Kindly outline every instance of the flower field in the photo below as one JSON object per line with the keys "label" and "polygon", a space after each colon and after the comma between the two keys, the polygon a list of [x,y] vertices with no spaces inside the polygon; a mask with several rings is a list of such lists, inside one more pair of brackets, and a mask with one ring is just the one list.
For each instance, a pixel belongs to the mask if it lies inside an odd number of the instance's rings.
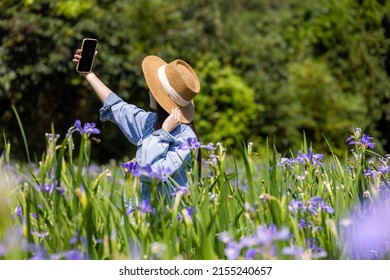
{"label": "flower field", "polygon": [[[390,259],[389,157],[373,153],[374,139],[356,128],[346,138],[346,143],[352,151],[341,160],[330,151],[327,155],[316,153],[304,140],[301,149],[282,156],[270,146],[258,155],[251,143],[242,145],[240,157],[229,156],[222,143],[204,145],[191,138],[181,148],[191,150],[193,155],[192,169],[188,171],[189,184],[172,191],[170,197],[160,197],[156,188],[159,181],[168,181],[169,171],[141,167],[132,162],[122,163],[113,162],[103,166],[96,166],[89,157],[99,131],[92,123],[82,124],[77,120],[64,137],[54,133],[46,134],[47,148],[38,163],[20,164],[11,161],[11,146],[7,141],[0,158],[0,259],[151,259],[162,260],[181,259],[198,260],[221,259]],[[150,176],[154,181],[151,199],[140,199],[140,176]],[[202,177],[198,177],[195,155],[200,150],[203,158]]]}

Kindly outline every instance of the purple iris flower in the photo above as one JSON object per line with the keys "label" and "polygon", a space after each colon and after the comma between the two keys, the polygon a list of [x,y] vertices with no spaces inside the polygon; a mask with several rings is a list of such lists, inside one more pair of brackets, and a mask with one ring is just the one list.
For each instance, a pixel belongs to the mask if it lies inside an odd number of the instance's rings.
{"label": "purple iris flower", "polygon": [[126,211],[126,215],[129,215],[135,211],[134,207],[131,205],[129,205]]}
{"label": "purple iris flower", "polygon": [[210,151],[214,151],[215,149],[212,143],[210,143],[206,145],[202,145],[201,148],[204,148]]}
{"label": "purple iris flower", "polygon": [[376,171],[370,168],[367,168],[364,172],[363,170],[363,175],[367,177],[375,177],[376,173]]}
{"label": "purple iris flower", "polygon": [[313,225],[312,221],[309,221],[307,224],[306,221],[304,218],[301,218],[299,223],[298,224],[298,228],[301,229],[306,228],[308,225],[308,227],[312,227]]}
{"label": "purple iris flower", "polygon": [[199,139],[195,138],[188,138],[187,140],[187,144],[190,150],[195,150],[201,147],[202,143],[197,140]]}
{"label": "purple iris flower", "polygon": [[60,135],[58,134],[46,133],[45,135],[51,144],[52,143],[54,142],[54,143],[59,139]]}
{"label": "purple iris flower", "polygon": [[6,246],[4,244],[0,243],[0,257],[1,257],[7,254],[8,250]]}
{"label": "purple iris flower", "polygon": [[313,154],[312,159],[312,165],[315,166],[318,164],[319,165],[323,166],[323,163],[320,161],[323,159],[324,155],[322,154]]}
{"label": "purple iris flower", "polygon": [[324,211],[325,211],[330,214],[334,214],[334,209],[330,206],[320,197],[316,196],[311,198],[306,202],[301,202],[295,199],[293,199],[290,203],[288,207],[291,213],[292,212],[297,212],[301,209],[304,213],[307,209],[312,215],[317,216],[319,212]]}
{"label": "purple iris flower", "polygon": [[150,201],[149,199],[145,199],[141,201],[141,206],[140,204],[139,208],[143,214],[147,213],[147,212],[151,213],[153,209],[151,206]]}
{"label": "purple iris flower", "polygon": [[361,141],[361,144],[364,146],[371,148],[371,149],[374,148],[374,143],[370,141],[374,138],[369,136],[370,135],[363,134]]}
{"label": "purple iris flower", "polygon": [[79,232],[75,232],[77,233],[72,237],[71,237],[69,242],[72,246],[73,245],[77,242],[78,238]]}
{"label": "purple iris flower", "polygon": [[138,177],[142,175],[142,172],[141,167],[137,162],[133,161],[129,161],[129,162],[122,163],[121,166],[129,171],[133,176]]}
{"label": "purple iris flower", "polygon": [[191,205],[190,207],[188,207],[185,209],[188,215],[188,216],[192,217],[193,211],[194,213],[194,209]]}
{"label": "purple iris flower", "polygon": [[255,259],[258,254],[262,252],[261,251],[257,249],[251,248],[250,248],[246,251],[244,259],[247,260],[251,260]]}
{"label": "purple iris flower", "polygon": [[77,230],[74,235],[75,236],[71,237],[69,243],[72,245],[77,244],[75,243],[79,240],[82,242],[80,243],[86,244],[86,238],[84,236],[80,236],[80,230]]}
{"label": "purple iris flower", "polygon": [[[320,247],[318,247],[318,241],[315,239],[305,239],[307,248],[310,250],[311,255],[311,259],[314,259],[323,258],[327,256],[327,252],[323,249]],[[287,255],[294,256],[298,258],[300,258],[304,257],[305,253],[305,249],[301,247],[299,247],[293,244],[291,244],[291,245],[282,249],[282,254]]]}
{"label": "purple iris flower", "polygon": [[22,227],[20,226],[14,226],[16,227],[9,228],[5,231],[3,233],[2,239],[2,243],[0,243],[0,256],[3,256],[13,251],[17,248],[21,250],[22,251],[29,252],[33,249],[31,244],[28,243],[23,233]]}
{"label": "purple iris flower", "polygon": [[382,200],[390,199],[390,184],[387,182],[382,183],[379,187],[379,195]]}
{"label": "purple iris flower", "polygon": [[54,183],[47,183],[43,185],[41,184],[38,185],[37,188],[38,191],[43,191],[43,192],[48,194],[52,194],[55,188],[60,194],[60,195],[64,194],[65,190],[62,188],[56,188],[56,183],[52,182]]}
{"label": "purple iris flower", "polygon": [[281,158],[279,162],[278,161],[277,166],[283,166],[281,167],[285,168],[292,165],[294,162],[293,160],[289,158],[283,158],[285,157]]}
{"label": "purple iris flower", "polygon": [[37,232],[36,233],[33,229],[31,232],[32,234],[37,236],[41,241],[46,237],[49,236],[49,233],[45,231],[41,233]]}
{"label": "purple iris flower", "polygon": [[301,154],[299,150],[298,152],[298,156],[296,159],[297,162],[304,163],[310,163],[314,166],[318,165],[322,165],[324,164],[320,161],[323,159],[324,155],[322,154],[315,154],[313,153],[311,148],[308,148],[308,153],[306,154]]}
{"label": "purple iris flower", "polygon": [[302,247],[294,246],[296,245],[293,245],[286,247],[282,249],[282,254],[288,256],[292,256],[301,257],[304,253],[304,249]]}
{"label": "purple iris flower", "polygon": [[238,244],[234,242],[230,242],[225,249],[225,253],[227,258],[230,260],[236,260],[240,256],[241,248]]}
{"label": "purple iris flower", "polygon": [[218,239],[222,242],[226,244],[225,252],[227,259],[237,259],[241,256],[241,251],[247,249],[244,258],[247,259],[251,259],[255,258],[257,254],[261,254],[265,250],[269,253],[276,254],[276,248],[274,243],[277,241],[282,241],[287,239],[291,236],[289,232],[285,227],[278,230],[274,224],[271,224],[269,227],[265,226],[260,226],[256,229],[256,233],[252,235],[242,237],[237,243],[233,240],[228,232],[223,232],[219,234]]}
{"label": "purple iris flower", "polygon": [[74,128],[68,133],[72,134],[76,131],[78,131],[81,133],[79,134],[85,135],[100,134],[100,130],[96,128],[96,127],[95,123],[85,123],[83,127],[81,124],[81,120],[77,119],[74,124]]}
{"label": "purple iris flower", "polygon": [[62,252],[52,255],[51,258],[53,260],[84,260],[88,259],[86,254],[84,254],[77,250],[71,250],[63,252]]}
{"label": "purple iris flower", "polygon": [[312,258],[323,258],[327,256],[327,252],[322,248],[321,247],[317,247],[312,250]]}
{"label": "purple iris flower", "polygon": [[38,189],[42,190],[45,193],[51,194],[53,191],[55,187],[54,183],[46,183],[46,184],[38,186]]}
{"label": "purple iris flower", "polygon": [[280,230],[277,230],[275,224],[271,224],[269,228],[271,232],[272,232],[274,236],[274,240],[285,240],[289,238],[290,234],[287,228],[282,227]]}
{"label": "purple iris flower", "polygon": [[311,250],[315,249],[318,245],[318,243],[317,239],[313,238],[306,238],[305,241],[306,244],[309,249]]}
{"label": "purple iris flower", "polygon": [[269,244],[276,240],[284,240],[288,238],[289,237],[289,233],[287,229],[283,228],[279,231],[277,230],[275,225],[271,224],[269,228],[265,227],[266,226],[261,226],[257,228],[255,236],[257,238],[257,242],[260,244],[268,245]]}
{"label": "purple iris flower", "polygon": [[353,132],[353,135],[349,135],[351,136],[346,139],[346,142],[349,142],[350,145],[356,144],[356,140],[360,138],[361,133],[361,129],[359,128],[355,128]]}
{"label": "purple iris flower", "polygon": [[208,145],[203,145],[201,141],[200,143],[197,138],[190,138],[192,137],[188,138],[186,142],[181,144],[179,147],[180,150],[196,150],[200,148],[204,148],[208,150],[213,151],[215,150],[214,146],[212,143],[206,144]]}
{"label": "purple iris flower", "polygon": [[161,181],[166,182],[171,174],[173,173],[171,169],[168,166],[167,168],[163,167],[161,169],[160,165],[157,170],[158,171],[152,172],[152,176],[149,176],[153,178],[157,178]]}
{"label": "purple iris flower", "polygon": [[304,209],[304,204],[300,201],[296,199],[293,199],[290,203],[288,207],[290,212],[297,212],[302,209]]}
{"label": "purple iris flower", "polygon": [[212,165],[216,165],[218,161],[219,157],[218,155],[209,155],[209,160],[206,162],[212,164]]}
{"label": "purple iris flower", "polygon": [[320,208],[324,210],[328,213],[330,214],[334,214],[334,209],[330,206],[324,201],[322,201],[319,206],[320,206]]}
{"label": "purple iris flower", "polygon": [[311,150],[310,147],[307,154],[302,154],[301,151],[298,151],[298,154],[295,160],[296,162],[301,163],[309,162],[309,161],[311,157]]}
{"label": "purple iris flower", "polygon": [[315,204],[319,203],[323,201],[321,197],[315,196],[317,197],[313,197],[309,199],[309,203],[314,204]]}
{"label": "purple iris flower", "polygon": [[225,231],[223,232],[221,232],[218,237],[218,239],[222,242],[226,244],[232,242],[232,238],[229,233],[230,232]]}
{"label": "purple iris flower", "polygon": [[354,131],[354,134],[347,138],[346,142],[348,142],[350,146],[351,145],[359,145],[366,149],[367,147],[373,149],[375,144],[372,142],[370,141],[374,138],[366,134],[363,134],[361,137],[361,130],[360,128],[356,128]]}
{"label": "purple iris flower", "polygon": [[29,260],[45,260],[46,258],[46,251],[40,246],[34,246],[32,247],[33,255]]}
{"label": "purple iris flower", "polygon": [[15,215],[20,218],[24,217],[23,216],[23,210],[21,205],[20,205],[16,207],[15,211]]}
{"label": "purple iris flower", "polygon": [[300,151],[298,151],[298,155],[295,159],[285,158],[281,158],[280,162],[276,165],[278,166],[282,166],[282,168],[287,168],[285,167],[290,166],[295,163],[302,163],[303,165],[307,164],[311,164],[312,166],[316,166],[318,165],[323,166],[322,160],[324,156],[323,154],[317,154],[313,153],[311,148],[308,148],[308,152],[304,154]]}
{"label": "purple iris flower", "polygon": [[166,182],[169,178],[173,172],[169,167],[165,168],[166,167],[158,167],[155,171],[150,164],[143,166],[139,165],[136,161],[130,161],[128,162],[122,163],[121,166],[130,172],[133,176],[138,177],[144,176],[153,179],[157,179],[161,181]]}
{"label": "purple iris flower", "polygon": [[187,139],[186,143],[181,143],[181,145],[179,147],[180,150],[196,150],[201,147],[202,143],[199,142],[197,138],[191,138],[191,137]]}
{"label": "purple iris flower", "polygon": [[188,184],[188,183],[184,186],[180,186],[175,189],[171,194],[171,196],[174,196],[179,193],[180,194],[184,195],[188,195],[190,194],[190,190]]}
{"label": "purple iris flower", "polygon": [[390,221],[389,217],[390,213],[389,197],[388,199],[374,201],[370,208],[357,212],[352,213],[348,219],[342,221],[342,230],[343,242],[341,243],[346,251],[350,259],[387,259],[390,253],[389,242],[390,244]]}
{"label": "purple iris flower", "polygon": [[390,171],[390,166],[387,166],[383,165],[378,167],[378,171],[383,175],[387,175]]}
{"label": "purple iris flower", "polygon": [[95,123],[88,123],[88,122],[84,124],[84,127],[81,127],[81,124],[80,120],[76,120],[75,125],[75,126],[80,133],[83,134],[89,134],[87,135],[96,134],[100,134],[100,130],[95,127]]}
{"label": "purple iris flower", "polygon": [[141,176],[144,176],[154,179],[156,176],[153,169],[151,165],[148,164],[148,165],[140,167]]}
{"label": "purple iris flower", "polygon": [[324,201],[323,201],[321,197],[313,197],[308,201],[309,205],[308,208],[307,208],[309,212],[315,216],[317,216],[319,212],[323,210],[329,213],[330,214],[334,214],[334,209],[330,206]]}
{"label": "purple iris flower", "polygon": [[[183,210],[182,212],[187,214],[188,217],[192,217],[193,211],[193,207],[189,207],[184,209]],[[181,220],[183,217],[182,213],[178,213],[177,218],[177,220]]]}
{"label": "purple iris flower", "polygon": [[[261,244],[263,244],[263,239],[265,238],[260,238],[260,239],[256,236],[245,236],[239,241],[239,245],[242,247],[249,247]],[[268,237],[267,235],[266,239]],[[268,243],[267,241],[266,243]]]}
{"label": "purple iris flower", "polygon": [[318,215],[318,211],[314,206],[310,205],[311,206],[307,207],[307,209],[313,216],[317,216]]}
{"label": "purple iris flower", "polygon": [[65,192],[66,191],[62,188],[58,188],[60,187],[56,188],[60,195],[63,195]]}

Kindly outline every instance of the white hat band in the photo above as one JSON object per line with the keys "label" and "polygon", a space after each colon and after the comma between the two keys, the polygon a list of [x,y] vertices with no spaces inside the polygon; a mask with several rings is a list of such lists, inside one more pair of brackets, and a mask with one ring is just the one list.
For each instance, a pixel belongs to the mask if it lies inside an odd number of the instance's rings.
{"label": "white hat band", "polygon": [[186,100],[181,97],[170,84],[165,71],[166,65],[164,65],[158,68],[158,77],[165,91],[172,100],[178,105],[182,107],[186,107],[191,101]]}

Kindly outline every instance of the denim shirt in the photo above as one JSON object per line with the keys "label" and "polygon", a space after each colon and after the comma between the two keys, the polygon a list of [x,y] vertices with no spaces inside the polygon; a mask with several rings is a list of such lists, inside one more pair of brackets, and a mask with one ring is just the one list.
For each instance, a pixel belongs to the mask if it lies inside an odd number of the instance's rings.
{"label": "denim shirt", "polygon": [[[172,187],[183,186],[188,182],[186,173],[191,160],[191,151],[187,150],[178,149],[181,144],[185,144],[188,138],[193,138],[197,137],[189,125],[181,124],[169,133],[163,129],[154,130],[154,126],[156,121],[157,114],[153,112],[147,112],[135,106],[124,101],[114,93],[110,93],[104,103],[100,111],[100,121],[110,121],[118,125],[123,133],[131,143],[137,146],[136,159],[137,163],[141,166],[151,166],[155,171],[169,168],[173,172],[170,177],[177,183],[170,184],[170,191],[164,186],[166,195],[170,195],[168,192],[172,191]],[[146,178],[140,177],[143,185],[150,183]],[[141,197],[147,196],[145,188],[143,188]]]}

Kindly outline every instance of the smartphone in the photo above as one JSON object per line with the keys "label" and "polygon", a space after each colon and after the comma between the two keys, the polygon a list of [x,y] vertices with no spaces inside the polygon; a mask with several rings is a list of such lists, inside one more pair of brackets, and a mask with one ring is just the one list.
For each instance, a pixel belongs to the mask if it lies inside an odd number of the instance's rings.
{"label": "smartphone", "polygon": [[92,71],[92,67],[98,42],[97,39],[88,38],[84,38],[82,42],[81,51],[81,58],[78,63],[75,70],[81,73],[88,73]]}

